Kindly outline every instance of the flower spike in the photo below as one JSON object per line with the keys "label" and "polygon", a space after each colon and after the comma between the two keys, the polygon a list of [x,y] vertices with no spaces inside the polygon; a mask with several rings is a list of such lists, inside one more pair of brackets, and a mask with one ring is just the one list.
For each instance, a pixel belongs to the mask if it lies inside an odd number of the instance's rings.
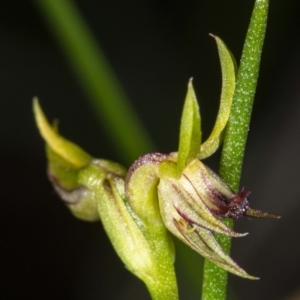
{"label": "flower spike", "polygon": [[[75,216],[83,220],[94,221],[101,219],[104,227],[115,249],[129,270],[145,282],[154,299],[178,299],[176,280],[174,269],[174,248],[168,232],[170,232],[200,254],[225,270],[242,277],[250,279],[258,279],[247,273],[230,258],[218,243],[213,234],[218,233],[233,237],[242,237],[248,233],[237,233],[222,222],[222,218],[238,219],[243,216],[274,218],[278,217],[249,207],[249,192],[242,188],[239,193],[234,193],[218,175],[200,161],[214,153],[222,142],[222,137],[229,117],[235,85],[236,62],[221,38],[211,35],[216,41],[221,62],[222,78],[222,88],[220,106],[215,125],[209,138],[201,145],[201,129],[199,108],[191,78],[188,84],[188,90],[183,109],[180,128],[179,151],[170,154],[150,153],[142,156],[135,161],[126,174],[126,169],[120,165],[106,160],[93,158],[78,146],[62,137],[55,126],[50,125],[39,105],[38,100],[34,98],[34,111],[37,125],[45,142],[48,159],[48,175],[55,189]],[[165,285],[166,277],[169,284]]]}

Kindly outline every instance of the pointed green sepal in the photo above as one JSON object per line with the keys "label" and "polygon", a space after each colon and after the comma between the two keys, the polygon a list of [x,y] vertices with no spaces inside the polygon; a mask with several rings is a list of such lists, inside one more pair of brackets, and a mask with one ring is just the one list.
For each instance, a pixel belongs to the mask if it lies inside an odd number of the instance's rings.
{"label": "pointed green sepal", "polygon": [[279,219],[282,217],[280,216],[279,216],[265,212],[259,211],[261,210],[254,209],[249,207],[249,208],[246,214],[248,216],[260,218],[264,218]]}
{"label": "pointed green sepal", "polygon": [[[58,132],[56,125],[51,126],[45,116],[40,106],[37,98],[35,98],[33,102],[33,107],[36,123],[40,133],[46,143],[46,151],[48,162],[48,177],[57,193],[65,204],[71,211],[74,216],[82,220],[89,221],[99,221],[99,216],[96,204],[92,198],[89,190],[78,182],[78,175],[81,169],[88,165],[92,158],[91,156],[75,144],[62,137]],[[103,177],[106,173],[103,169]]]}
{"label": "pointed green sepal", "polygon": [[217,150],[221,143],[223,138],[222,133],[223,135],[230,114],[232,101],[233,96],[235,87],[235,81],[236,63],[231,52],[227,48],[223,41],[217,36],[211,35],[216,41],[218,49],[221,66],[222,76],[222,88],[220,104],[219,110],[215,124],[211,134],[207,140],[201,145],[199,154],[198,158],[203,159],[210,156]]}
{"label": "pointed green sepal", "polygon": [[199,146],[201,142],[200,113],[199,108],[194,90],[192,83],[192,79],[190,79],[188,86],[188,90],[183,109],[180,128],[179,146],[178,155],[178,159],[177,163],[178,169],[179,174],[181,174],[184,168],[189,161],[197,157],[199,150]]}
{"label": "pointed green sepal", "polygon": [[33,107],[36,123],[40,133],[49,148],[56,154],[60,164],[64,163],[68,166],[78,169],[88,164],[92,158],[91,156],[78,146],[64,138],[59,134],[55,126],[51,126],[45,116],[40,106],[37,98],[33,98]]}
{"label": "pointed green sepal", "polygon": [[210,231],[200,227],[196,228],[191,226],[185,222],[180,222],[174,219],[174,226],[176,231],[174,233],[177,237],[201,255],[207,259],[211,261],[220,267],[228,271],[241,277],[254,280],[259,278],[250,275],[245,271],[233,260],[227,255],[217,242],[214,237]]}

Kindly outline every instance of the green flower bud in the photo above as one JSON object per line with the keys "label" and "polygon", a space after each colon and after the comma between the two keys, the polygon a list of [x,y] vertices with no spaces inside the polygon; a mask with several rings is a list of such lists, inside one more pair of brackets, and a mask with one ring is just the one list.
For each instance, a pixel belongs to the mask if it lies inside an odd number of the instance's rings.
{"label": "green flower bud", "polygon": [[83,184],[81,181],[82,172],[84,172],[92,164],[97,166],[97,184],[102,185],[108,177],[119,178],[123,178],[126,173],[126,169],[122,166],[116,163],[106,160],[99,159],[97,160],[93,159],[86,167],[78,169],[76,179],[77,187],[73,189],[66,189],[62,186],[60,181],[56,177],[50,166],[48,172],[48,176],[54,187],[56,191],[60,197],[71,211],[74,216],[82,220],[87,221],[99,221],[100,219],[98,207],[98,204],[94,197],[93,193],[87,184]]}
{"label": "green flower bud", "polygon": [[88,165],[93,158],[78,146],[64,138],[58,133],[57,126],[51,126],[47,120],[36,98],[34,98],[33,106],[36,122],[41,135],[46,143],[46,150],[48,161],[48,176],[54,188],[66,205],[77,218],[87,221],[99,221],[99,216],[97,206],[93,200],[91,200],[91,195],[89,190],[83,186],[80,185],[78,181],[78,175],[81,169]]}
{"label": "green flower bud", "polygon": [[[88,189],[92,200],[96,203],[99,214],[103,225],[116,251],[128,269],[148,285],[156,280],[158,273],[158,266],[149,243],[138,226],[130,212],[126,204],[127,202],[124,189],[124,170],[122,166],[102,160],[93,160],[90,165],[81,170],[78,178],[80,184]],[[102,171],[106,169],[105,173]]]}
{"label": "green flower bud", "polygon": [[[116,163],[101,159],[94,159],[78,146],[59,135],[56,127],[49,124],[40,107],[36,98],[33,105],[37,124],[41,134],[45,141],[48,160],[48,176],[58,194],[66,205],[77,218],[87,221],[96,221],[100,219],[117,253],[130,271],[145,282],[153,299],[178,299],[178,293],[173,263],[174,259],[173,246],[158,209],[157,192],[157,165],[148,165],[147,172],[142,168],[143,172],[139,173],[140,169],[136,164],[135,168],[139,170],[133,174],[128,193],[134,207],[146,208],[148,216],[148,222],[144,219],[140,219],[129,204],[125,191],[125,182],[126,168]],[[142,201],[148,199],[148,203]]]}
{"label": "green flower bud", "polygon": [[72,189],[66,189],[61,186],[53,171],[49,167],[48,173],[48,177],[52,184],[55,190],[65,204],[76,218],[86,221],[99,221],[99,216],[96,203],[91,197],[91,192],[86,188],[82,186]]}

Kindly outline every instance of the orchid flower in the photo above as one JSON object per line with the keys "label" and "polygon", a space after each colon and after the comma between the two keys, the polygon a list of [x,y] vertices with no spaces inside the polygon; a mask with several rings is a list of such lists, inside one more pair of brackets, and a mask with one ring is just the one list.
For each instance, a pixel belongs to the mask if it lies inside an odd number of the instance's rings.
{"label": "orchid flower", "polygon": [[146,154],[136,160],[127,172],[123,166],[107,160],[93,158],[78,146],[59,135],[57,125],[51,126],[48,122],[40,107],[37,99],[34,100],[34,111],[38,128],[46,144],[46,150],[48,158],[48,176],[58,194],[76,217],[88,221],[101,221],[116,251],[129,270],[144,281],[154,299],[177,299],[178,295],[174,267],[174,249],[170,236],[170,232],[204,257],[230,272],[245,278],[257,279],[247,273],[225,253],[214,237],[214,232],[234,237],[242,237],[248,233],[237,233],[222,222],[222,218],[236,219],[243,216],[278,218],[275,216],[249,207],[249,192],[242,188],[239,193],[234,193],[220,177],[201,161],[213,154],[222,143],[222,139],[230,113],[235,84],[236,63],[231,53],[221,39],[212,35],[217,44],[222,69],[222,88],[219,112],[211,134],[205,142],[201,143],[201,121],[199,107],[191,79],[189,83],[181,120],[178,151],[169,154],[157,153]]}

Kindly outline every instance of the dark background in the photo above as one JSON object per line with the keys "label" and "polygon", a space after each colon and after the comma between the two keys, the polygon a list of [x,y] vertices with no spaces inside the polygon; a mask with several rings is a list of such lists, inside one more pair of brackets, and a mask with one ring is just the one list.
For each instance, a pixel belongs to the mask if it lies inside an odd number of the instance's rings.
{"label": "dark background", "polygon": [[[62,134],[80,145],[94,156],[123,162],[117,155],[104,131],[98,124],[75,77],[59,47],[32,1],[0,1],[0,136],[1,140],[0,237],[0,299],[137,299],[148,299],[144,286],[128,272],[115,254],[100,224],[85,223],[74,218],[58,199],[46,178],[46,163],[43,143],[35,127],[31,107],[32,96],[38,96],[49,119],[59,118]],[[220,91],[220,70],[215,43],[207,34],[211,32],[221,37],[239,60],[244,39],[254,1],[227,0],[167,1],[80,0],[76,2],[95,35],[124,88],[154,141],[158,151],[167,153],[177,149],[179,119],[188,80],[192,75],[201,108],[204,135],[209,135],[217,111]],[[299,41],[300,5],[299,0],[271,1],[269,18],[261,69],[243,171],[242,184],[252,191],[251,206],[283,216],[279,221],[242,219],[236,222],[236,230],[250,232],[249,236],[234,240],[232,257],[251,274],[261,277],[260,281],[250,281],[230,275],[231,298],[240,299],[300,299],[297,295],[292,297],[300,288],[300,240],[300,167],[300,45]],[[181,275],[182,299],[199,299],[189,287],[188,276]],[[218,154],[206,162],[216,170]]]}

